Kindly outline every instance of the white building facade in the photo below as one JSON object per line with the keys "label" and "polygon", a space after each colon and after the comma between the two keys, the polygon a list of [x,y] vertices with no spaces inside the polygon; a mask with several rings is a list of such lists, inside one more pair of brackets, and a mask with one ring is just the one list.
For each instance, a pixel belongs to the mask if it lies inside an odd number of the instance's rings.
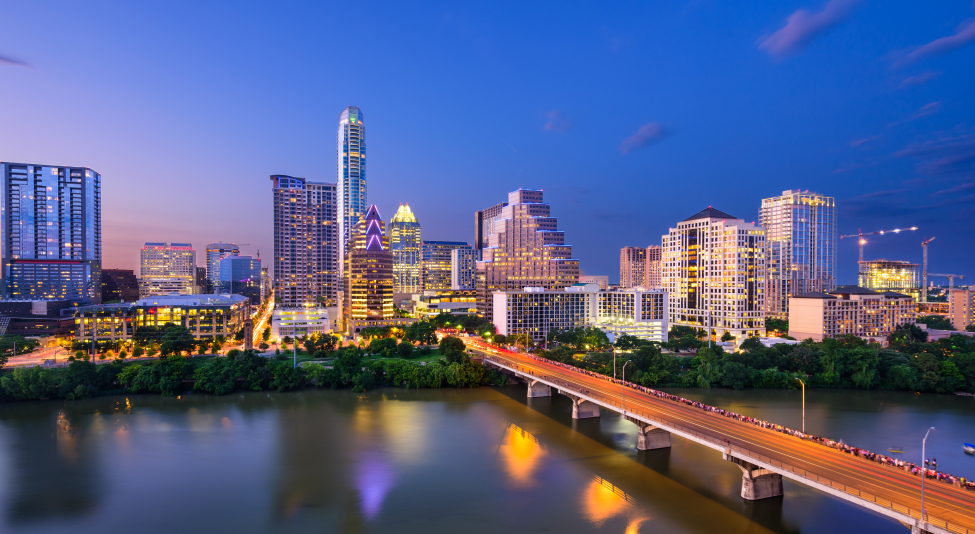
{"label": "white building facade", "polygon": [[475,279],[477,256],[477,251],[472,248],[458,248],[451,250],[451,289],[456,290],[471,290],[475,289]]}
{"label": "white building facade", "polygon": [[765,234],[760,227],[710,207],[678,223],[662,239],[662,288],[668,292],[670,324],[709,330],[716,340],[726,332],[738,338],[765,335]]}

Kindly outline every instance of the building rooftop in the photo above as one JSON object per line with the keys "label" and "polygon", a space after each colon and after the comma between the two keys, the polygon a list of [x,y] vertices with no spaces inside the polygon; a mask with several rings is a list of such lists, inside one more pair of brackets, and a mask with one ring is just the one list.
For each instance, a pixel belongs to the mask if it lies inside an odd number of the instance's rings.
{"label": "building rooftop", "polygon": [[836,297],[822,292],[810,292],[800,294],[792,295],[792,298],[821,299],[834,299],[835,301]]}
{"label": "building rooftop", "polygon": [[709,207],[685,219],[682,222],[692,221],[693,220],[713,218],[714,219],[738,219],[738,218],[709,206]]}
{"label": "building rooftop", "polygon": [[833,291],[829,292],[830,294],[835,295],[839,294],[842,295],[878,295],[879,293],[875,291],[865,288],[859,286],[849,285],[847,286],[842,286]]}

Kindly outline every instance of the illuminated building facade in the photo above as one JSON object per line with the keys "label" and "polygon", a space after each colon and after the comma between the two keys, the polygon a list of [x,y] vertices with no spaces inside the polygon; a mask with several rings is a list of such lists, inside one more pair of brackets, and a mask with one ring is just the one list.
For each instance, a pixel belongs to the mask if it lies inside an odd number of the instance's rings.
{"label": "illuminated building facade", "polygon": [[408,204],[401,203],[396,213],[391,219],[389,227],[389,238],[393,259],[394,285],[394,293],[419,293],[422,289],[422,272],[421,227]]}
{"label": "illuminated building facade", "polygon": [[668,341],[667,293],[659,289],[646,290],[640,289],[601,290],[597,284],[578,283],[561,290],[550,290],[534,287],[526,287],[519,291],[494,292],[493,323],[498,327],[498,334],[508,335],[527,333],[537,341],[544,341],[550,332],[557,329],[562,330],[593,326],[605,331],[612,342],[618,335],[629,335],[650,341],[663,342]]}
{"label": "illuminated building facade", "polygon": [[841,335],[850,335],[885,345],[889,337],[899,325],[914,324],[916,320],[916,301],[910,296],[894,292],[878,292],[856,286],[845,286],[828,293],[816,292],[794,295],[790,299],[789,336],[799,340],[812,339],[818,342]]}
{"label": "illuminated building facade", "polygon": [[475,290],[475,277],[477,257],[477,251],[469,247],[464,248],[456,248],[451,251],[451,289],[456,290]]}
{"label": "illuminated building facade", "polygon": [[206,246],[206,285],[200,288],[202,293],[211,293],[218,292],[220,271],[219,264],[220,260],[228,256],[240,256],[240,249],[236,244],[224,243],[211,243]]}
{"label": "illuminated building facade", "polygon": [[646,277],[646,260],[647,250],[640,247],[632,247],[628,246],[622,248],[620,252],[620,286],[624,288],[637,287],[645,287]]}
{"label": "illuminated building facade", "polygon": [[414,294],[412,299],[414,303],[414,314],[417,319],[425,320],[443,313],[455,315],[471,315],[476,314],[476,290],[452,290],[438,291],[426,290],[421,294]]}
{"label": "illuminated building facade", "polygon": [[5,298],[33,300],[75,299],[95,303],[101,302],[101,175],[86,167],[71,167],[0,162],[2,181],[0,224],[2,259],[1,293]]}
{"label": "illuminated building facade", "polygon": [[337,305],[337,294],[341,286],[339,271],[336,184],[312,182],[305,179],[283,175],[272,175],[273,216],[274,232],[274,273],[275,301],[279,306],[288,307],[322,306],[328,307]]}
{"label": "illuminated building facade", "polygon": [[482,230],[489,243],[481,252],[481,261],[477,262],[476,283],[478,294],[478,313],[484,317],[493,317],[494,292],[519,290],[525,287],[540,287],[550,290],[560,290],[577,283],[579,276],[579,261],[572,258],[572,247],[565,244],[564,232],[558,230],[558,219],[551,216],[551,207],[543,202],[543,191],[521,189],[509,193],[508,205],[503,207],[500,214],[493,219],[492,228]]}
{"label": "illuminated building facade", "polygon": [[876,291],[893,291],[909,295],[919,303],[921,293],[919,271],[919,264],[903,261],[882,260],[870,260],[859,262],[859,286]]}
{"label": "illuminated building facade", "polygon": [[835,199],[814,192],[787,190],[780,196],[763,199],[759,215],[760,224],[766,232],[766,316],[787,321],[789,313],[789,297],[793,294],[832,291],[836,286],[837,211]]}
{"label": "illuminated building facade", "polygon": [[765,235],[761,228],[716,209],[710,207],[680,222],[662,237],[662,286],[669,294],[669,324],[711,330],[712,336],[720,337],[726,332],[738,338],[765,335]]}
{"label": "illuminated building facade", "polygon": [[75,309],[75,340],[91,343],[94,337],[97,342],[113,342],[130,340],[136,328],[143,326],[160,327],[170,323],[186,327],[196,339],[213,339],[219,336],[229,339],[242,329],[249,316],[250,307],[247,298],[239,295],[163,295],[147,297],[132,303],[106,304],[79,307]]}
{"label": "illuminated building facade", "polygon": [[394,318],[393,293],[393,260],[385,230],[385,226],[376,207],[371,205],[364,217],[352,228],[352,237],[347,247],[344,270],[345,284],[343,312],[347,322],[358,321],[375,321]]}
{"label": "illuminated building facade", "polygon": [[235,294],[249,297],[251,305],[258,306],[262,303],[261,286],[261,259],[249,256],[228,256],[219,261],[219,276],[217,282],[220,294]]}
{"label": "illuminated building facade", "polygon": [[167,295],[173,293],[185,295],[193,294],[196,286],[196,252],[190,243],[157,243],[147,242],[140,250],[140,297],[144,298],[157,295]]}
{"label": "illuminated building facade", "polygon": [[966,327],[975,323],[975,289],[970,288],[968,289],[952,289],[949,291],[948,304],[948,319],[951,323],[954,330],[959,331],[965,331]]}
{"label": "illuminated building facade", "polygon": [[490,245],[490,235],[494,233],[495,223],[502,218],[503,209],[509,204],[504,202],[483,210],[475,211],[475,236],[473,249],[477,252],[477,259],[482,259],[481,251]]}
{"label": "illuminated building facade", "polygon": [[338,254],[339,259],[345,257],[347,243],[352,239],[352,227],[365,215],[367,207],[366,156],[366,140],[364,118],[361,110],[355,106],[349,106],[340,113],[337,135],[337,174],[336,181],[337,189]]}
{"label": "illuminated building facade", "polygon": [[452,251],[458,249],[471,250],[471,246],[465,242],[439,241],[422,241],[422,277],[424,290],[452,290]]}
{"label": "illuminated building facade", "polygon": [[271,341],[280,341],[283,337],[298,338],[308,335],[319,335],[331,332],[330,319],[328,309],[310,307],[308,308],[277,308],[272,312],[271,329]]}

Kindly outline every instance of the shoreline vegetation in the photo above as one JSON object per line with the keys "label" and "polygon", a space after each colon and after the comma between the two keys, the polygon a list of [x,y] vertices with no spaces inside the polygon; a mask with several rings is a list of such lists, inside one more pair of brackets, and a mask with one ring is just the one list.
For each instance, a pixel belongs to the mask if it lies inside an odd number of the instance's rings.
{"label": "shoreline vegetation", "polygon": [[741,344],[741,352],[726,352],[719,346],[707,347],[704,331],[680,326],[672,327],[669,342],[661,344],[622,335],[611,345],[603,332],[594,327],[551,332],[542,349],[527,335],[498,336],[493,324],[478,317],[443,315],[402,328],[366,329],[361,344],[342,347],[339,338],[330,334],[301,338],[297,368],[294,364],[294,340],[284,339],[284,350],[269,356],[253,351],[230,350],[226,357],[214,354],[189,357],[200,347],[181,326],[167,325],[152,332],[139,332],[132,356],[160,354],[156,361],[127,362],[124,348],[114,359],[95,365],[83,351],[75,352],[67,368],[21,367],[0,372],[0,402],[51,399],[71,400],[126,393],[154,393],[170,396],[192,391],[222,396],[237,391],[292,390],[305,387],[347,389],[360,392],[379,387],[434,388],[508,384],[508,377],[471,359],[461,338],[446,336],[437,344],[436,330],[447,328],[478,336],[500,346],[508,346],[592,373],[613,376],[615,355],[617,371],[628,361],[627,380],[643,387],[752,388],[795,389],[802,379],[808,387],[893,390],[942,393],[975,392],[975,338],[957,335],[928,344],[926,332],[912,325],[896,329],[886,348],[851,336],[766,347],[753,337]]}

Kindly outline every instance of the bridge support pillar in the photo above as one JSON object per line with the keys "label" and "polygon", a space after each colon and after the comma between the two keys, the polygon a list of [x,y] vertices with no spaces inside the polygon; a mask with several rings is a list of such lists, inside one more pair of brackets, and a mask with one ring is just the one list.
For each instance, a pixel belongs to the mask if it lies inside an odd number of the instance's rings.
{"label": "bridge support pillar", "polygon": [[626,419],[632,422],[638,426],[640,431],[637,440],[637,450],[653,450],[667,448],[671,448],[671,434],[662,428],[656,427],[645,422],[626,416]]}
{"label": "bridge support pillar", "polygon": [[743,471],[741,497],[746,500],[759,500],[783,495],[783,483],[781,475],[755,465],[743,460],[725,454],[725,459],[736,464]]}
{"label": "bridge support pillar", "polygon": [[551,397],[551,388],[550,386],[535,380],[529,380],[528,383],[527,398],[541,397]]}
{"label": "bridge support pillar", "polygon": [[600,410],[599,405],[577,396],[560,390],[560,392],[570,398],[573,403],[572,419],[596,418],[600,417]]}

